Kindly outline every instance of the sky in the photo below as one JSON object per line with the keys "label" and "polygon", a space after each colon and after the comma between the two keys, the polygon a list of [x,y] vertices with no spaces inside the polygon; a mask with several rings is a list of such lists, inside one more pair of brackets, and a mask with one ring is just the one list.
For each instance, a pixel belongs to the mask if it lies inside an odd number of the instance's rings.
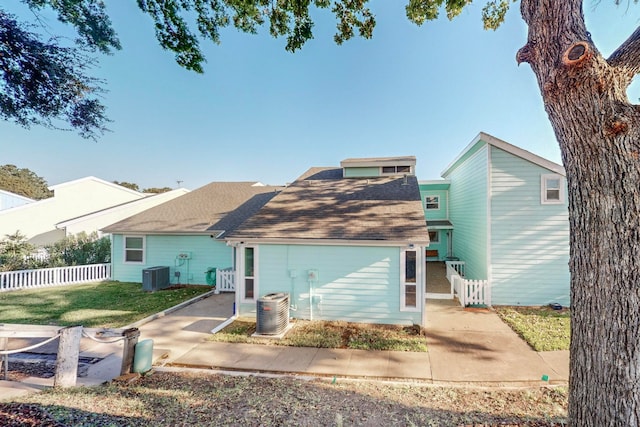
{"label": "sky", "polygon": [[[124,48],[111,56],[101,56],[92,74],[106,80],[107,93],[102,96],[110,119],[109,132],[96,141],[82,139],[74,133],[36,127],[26,130],[10,122],[0,121],[0,162],[32,170],[52,185],[88,176],[139,184],[140,188],[163,187],[194,189],[213,181],[258,181],[274,185],[289,183],[311,166],[337,166],[344,158],[416,155],[416,174],[419,180],[438,179],[442,170],[482,131],[560,164],[560,155],[533,73],[527,63],[517,67],[514,55],[526,42],[527,29],[519,14],[519,3],[513,5],[503,26],[496,31],[482,30],[481,4],[471,4],[452,22],[443,17],[418,27],[406,19],[403,0],[371,0],[377,23],[372,40],[355,38],[338,47],[333,40],[335,23],[328,11],[315,12],[314,38],[295,54],[285,51],[285,39],[273,39],[265,28],[257,36],[241,33],[232,28],[223,30],[221,44],[201,43],[208,61],[203,75],[179,68],[170,52],[162,50],[156,41],[151,19],[139,11],[134,1],[107,1],[110,16]],[[587,26],[597,47],[606,58],[640,25],[638,4],[615,6],[613,1],[585,0]],[[26,21],[34,17],[16,1],[7,9]],[[637,77],[627,93],[633,102],[640,100],[640,84]],[[44,14],[44,21],[54,33],[59,28],[54,14]]]}

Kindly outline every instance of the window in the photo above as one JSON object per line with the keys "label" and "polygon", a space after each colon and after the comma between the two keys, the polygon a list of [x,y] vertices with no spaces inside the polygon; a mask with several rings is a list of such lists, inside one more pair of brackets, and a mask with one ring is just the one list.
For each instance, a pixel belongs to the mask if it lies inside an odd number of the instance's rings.
{"label": "window", "polygon": [[439,231],[429,231],[429,239],[431,243],[439,243],[440,241],[439,237],[440,235]]}
{"label": "window", "polygon": [[392,174],[396,172],[396,170],[394,166],[390,166],[392,167],[383,167],[382,169],[382,173],[385,174]]}
{"label": "window", "polygon": [[256,252],[255,248],[251,247],[245,247],[244,250],[244,292],[243,296],[245,300],[250,300],[254,299],[255,291],[256,280],[255,273],[255,258]]}
{"label": "window", "polygon": [[145,242],[145,238],[142,236],[124,236],[124,263],[144,263]]}
{"label": "window", "polygon": [[418,250],[414,249],[408,249],[401,252],[401,293],[400,297],[401,301],[401,311],[419,311],[421,307],[421,289],[419,285],[420,270],[420,259]]}
{"label": "window", "polygon": [[382,169],[382,174],[410,174],[411,172],[411,166],[405,165],[402,165],[398,166],[383,166]]}
{"label": "window", "polygon": [[564,203],[564,178],[560,175],[550,174],[541,176],[541,204],[559,204]]}
{"label": "window", "polygon": [[426,210],[438,210],[440,209],[439,204],[439,196],[426,196],[425,199],[425,206]]}

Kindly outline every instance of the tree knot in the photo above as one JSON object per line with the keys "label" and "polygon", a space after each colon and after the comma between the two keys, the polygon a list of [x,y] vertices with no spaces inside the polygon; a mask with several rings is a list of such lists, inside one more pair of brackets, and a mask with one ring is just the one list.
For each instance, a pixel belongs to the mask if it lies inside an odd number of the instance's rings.
{"label": "tree knot", "polygon": [[570,67],[576,67],[580,66],[585,65],[588,60],[593,57],[593,51],[590,47],[588,43],[584,41],[580,41],[573,44],[567,49],[565,51],[562,57],[562,62],[565,66]]}
{"label": "tree knot", "polygon": [[619,118],[616,118],[605,127],[605,132],[606,136],[610,137],[620,135],[618,134],[625,133],[629,128],[629,124],[625,121]]}

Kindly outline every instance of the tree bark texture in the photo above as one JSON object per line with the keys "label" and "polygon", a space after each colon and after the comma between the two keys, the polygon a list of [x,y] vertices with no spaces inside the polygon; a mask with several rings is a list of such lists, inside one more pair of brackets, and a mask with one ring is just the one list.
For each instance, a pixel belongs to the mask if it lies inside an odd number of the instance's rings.
{"label": "tree bark texture", "polygon": [[640,67],[640,30],[636,31],[609,59],[602,58],[585,26],[581,0],[521,0],[521,13],[529,28],[527,44],[516,54],[518,62],[528,62],[535,73],[548,115],[558,141],[567,175],[570,226],[571,322],[569,417],[572,426],[640,425],[640,109],[628,101],[626,90]]}

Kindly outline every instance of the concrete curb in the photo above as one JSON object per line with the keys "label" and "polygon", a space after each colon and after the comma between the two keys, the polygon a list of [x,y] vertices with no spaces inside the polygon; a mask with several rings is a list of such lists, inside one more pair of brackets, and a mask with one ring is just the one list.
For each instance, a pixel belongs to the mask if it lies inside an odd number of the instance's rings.
{"label": "concrete curb", "polygon": [[333,383],[338,381],[343,382],[359,382],[380,383],[394,385],[413,385],[427,388],[442,387],[458,388],[482,390],[507,389],[519,390],[517,389],[555,388],[568,386],[567,382],[556,381],[548,382],[536,381],[464,382],[438,381],[409,378],[404,379],[373,377],[355,377],[340,375],[313,375],[305,373],[241,370],[215,369],[200,367],[176,366],[153,366],[152,371],[172,373],[191,373],[203,375],[222,375],[246,377],[281,378],[289,378],[307,381],[319,381]]}

